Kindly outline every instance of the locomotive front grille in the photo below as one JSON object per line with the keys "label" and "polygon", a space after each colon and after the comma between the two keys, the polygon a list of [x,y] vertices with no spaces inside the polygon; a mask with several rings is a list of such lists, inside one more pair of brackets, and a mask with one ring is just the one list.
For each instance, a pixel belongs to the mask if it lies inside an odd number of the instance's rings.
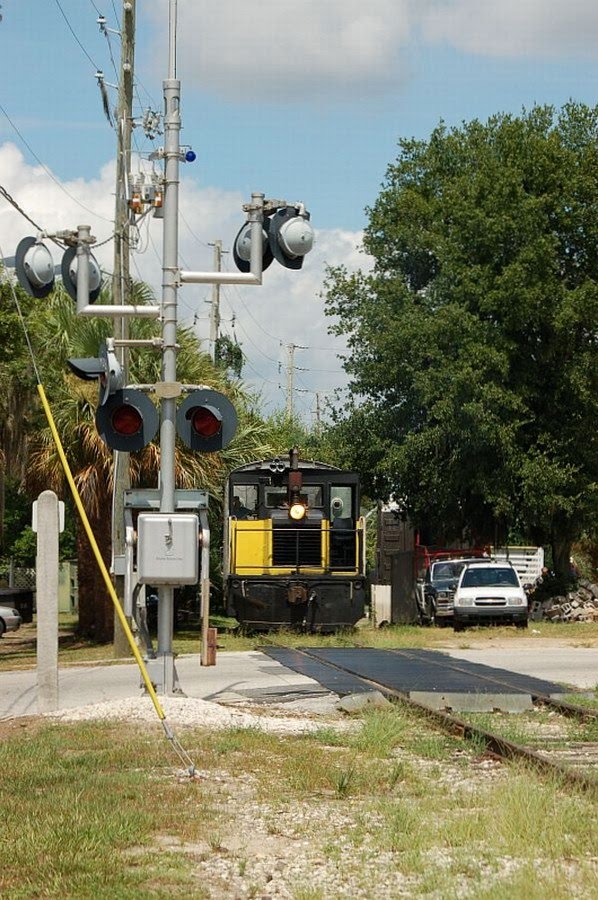
{"label": "locomotive front grille", "polygon": [[273,567],[288,567],[292,568],[307,567],[318,567],[322,566],[321,551],[321,527],[319,523],[314,524],[306,523],[302,525],[273,523],[272,539],[273,561]]}

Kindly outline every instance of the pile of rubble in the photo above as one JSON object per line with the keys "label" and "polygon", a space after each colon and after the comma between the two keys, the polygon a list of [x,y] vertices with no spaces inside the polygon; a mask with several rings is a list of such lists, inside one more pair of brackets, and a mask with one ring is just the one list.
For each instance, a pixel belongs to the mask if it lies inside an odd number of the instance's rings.
{"label": "pile of rubble", "polygon": [[580,580],[577,588],[563,596],[556,596],[539,600],[531,599],[530,610],[530,618],[534,621],[540,621],[544,619],[552,621],[580,621],[587,622],[598,621],[598,585],[585,580]]}

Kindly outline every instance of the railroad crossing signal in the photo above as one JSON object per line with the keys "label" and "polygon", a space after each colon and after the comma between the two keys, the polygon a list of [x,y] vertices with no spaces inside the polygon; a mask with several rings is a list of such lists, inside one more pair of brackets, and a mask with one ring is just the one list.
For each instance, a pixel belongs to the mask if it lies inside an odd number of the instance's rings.
{"label": "railroad crossing signal", "polygon": [[73,358],[66,361],[75,375],[85,380],[99,380],[99,403],[95,418],[97,428],[101,438],[111,449],[129,452],[133,452],[141,449],[153,440],[158,430],[159,419],[156,407],[143,392],[132,388],[125,388],[123,371],[114,351],[114,339],[109,338],[100,345],[98,358]]}
{"label": "railroad crossing signal", "polygon": [[[78,259],[75,247],[70,247],[64,253],[61,264],[61,271],[64,287],[71,298],[77,302],[77,277]],[[102,281],[101,270],[94,256],[90,253],[89,258],[89,303],[95,302],[100,294]]]}
{"label": "railroad crossing signal", "polygon": [[[159,428],[159,416],[157,408],[144,392],[134,388],[124,386],[122,369],[114,351],[114,340],[109,338],[100,345],[98,358],[72,358],[67,361],[72,372],[83,380],[99,380],[99,400],[95,418],[97,428],[101,438],[111,449],[128,452],[134,452],[140,450],[153,440]],[[205,388],[192,391],[182,403],[177,412],[177,430],[181,439],[190,449],[202,452],[213,452],[226,448],[235,435],[238,421],[236,411],[230,400],[223,393]]]}
{"label": "railroad crossing signal", "polygon": [[22,288],[29,294],[39,299],[44,298],[53,290],[55,281],[53,260],[49,250],[42,242],[32,237],[25,237],[18,244],[15,255],[15,268],[18,280]]}

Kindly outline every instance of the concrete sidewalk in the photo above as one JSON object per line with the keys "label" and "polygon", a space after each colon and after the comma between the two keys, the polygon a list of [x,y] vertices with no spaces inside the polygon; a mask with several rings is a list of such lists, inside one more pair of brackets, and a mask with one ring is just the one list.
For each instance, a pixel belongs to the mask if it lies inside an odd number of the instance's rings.
{"label": "concrete sidewalk", "polygon": [[[303,699],[313,702],[330,698],[330,693],[316,682],[281,665],[259,651],[229,652],[218,654],[216,667],[201,667],[198,655],[181,656],[176,659],[176,667],[182,691],[190,697],[226,703],[236,703],[244,701],[281,702]],[[98,664],[91,666],[71,666],[59,668],[59,709],[65,709],[95,703],[128,698],[142,693],[140,673],[136,663]],[[32,669],[0,673],[0,717],[11,717],[37,714],[37,671]]]}

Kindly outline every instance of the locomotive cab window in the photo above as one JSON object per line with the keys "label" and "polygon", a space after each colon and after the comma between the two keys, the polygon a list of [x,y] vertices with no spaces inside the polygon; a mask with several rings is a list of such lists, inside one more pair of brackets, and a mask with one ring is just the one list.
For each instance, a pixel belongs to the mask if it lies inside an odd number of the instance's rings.
{"label": "locomotive cab window", "polygon": [[343,485],[331,485],[330,492],[330,563],[332,568],[353,568],[356,563],[356,540],[353,490],[351,486]]}
{"label": "locomotive cab window", "polygon": [[331,523],[338,519],[354,519],[353,502],[353,492],[351,486],[341,485],[332,485],[330,491],[330,519]]}
{"label": "locomotive cab window", "polygon": [[239,519],[255,518],[257,507],[257,486],[253,485],[235,485],[231,506],[231,515]]}

